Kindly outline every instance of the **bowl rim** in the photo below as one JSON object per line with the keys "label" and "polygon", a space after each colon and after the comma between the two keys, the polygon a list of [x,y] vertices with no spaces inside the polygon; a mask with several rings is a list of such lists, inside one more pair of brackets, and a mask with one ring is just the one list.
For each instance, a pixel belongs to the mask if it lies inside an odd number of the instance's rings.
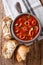
{"label": "bowl rim", "polygon": [[[11,33],[13,37],[14,38],[18,41],[24,43],[30,43],[37,39],[40,34],[41,30],[41,24],[38,18],[32,14],[30,13],[22,13],[18,15],[11,24]],[[40,28],[38,34],[31,40],[25,40],[27,41],[19,39],[14,33],[13,29],[13,25],[15,21],[19,16],[24,15],[24,14],[28,14],[32,16],[38,21],[39,27]]]}

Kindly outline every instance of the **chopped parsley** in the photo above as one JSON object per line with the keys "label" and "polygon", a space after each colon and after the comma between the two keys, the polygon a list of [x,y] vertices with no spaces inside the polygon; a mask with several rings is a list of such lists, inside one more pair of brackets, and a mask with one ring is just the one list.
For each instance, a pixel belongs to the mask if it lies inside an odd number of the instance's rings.
{"label": "chopped parsley", "polygon": [[28,18],[30,18],[30,15],[28,15]]}

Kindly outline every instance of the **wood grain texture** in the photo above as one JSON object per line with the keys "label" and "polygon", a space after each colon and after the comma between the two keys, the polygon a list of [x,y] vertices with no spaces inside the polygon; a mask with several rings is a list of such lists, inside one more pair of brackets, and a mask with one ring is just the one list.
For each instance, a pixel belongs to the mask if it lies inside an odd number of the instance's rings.
{"label": "wood grain texture", "polygon": [[2,65],[2,62],[3,64],[4,65],[4,62],[1,61],[3,61],[3,60],[1,56],[2,48],[2,27],[1,29],[2,22],[1,21],[4,16],[4,10],[2,2],[2,0],[0,0],[0,65]]}
{"label": "wood grain texture", "polygon": [[2,0],[0,0],[0,65],[27,65],[25,64],[30,65],[43,65],[43,40],[42,40],[38,42],[34,42],[34,44],[30,46],[30,51],[27,55],[27,58],[25,59],[28,59],[19,63],[17,61],[14,56],[14,53],[11,59],[7,60],[2,57],[2,52],[3,42],[6,40],[4,40],[2,35],[2,31],[1,24],[2,26],[2,21],[1,21],[4,16],[5,16],[4,12],[3,3],[2,5]]}
{"label": "wood grain texture", "polygon": [[41,50],[40,54],[41,52],[41,65],[43,65],[43,40],[40,40]]}
{"label": "wood grain texture", "polygon": [[39,42],[35,42],[32,46],[31,44],[31,48],[30,52],[27,57],[28,61],[27,59],[28,62],[27,65],[37,65],[35,64],[40,65],[40,51]]}

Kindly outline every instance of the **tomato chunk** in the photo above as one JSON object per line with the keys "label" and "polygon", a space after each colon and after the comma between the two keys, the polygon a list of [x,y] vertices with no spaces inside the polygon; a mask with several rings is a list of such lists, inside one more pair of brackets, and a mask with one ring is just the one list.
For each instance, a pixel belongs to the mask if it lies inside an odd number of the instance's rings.
{"label": "tomato chunk", "polygon": [[15,32],[18,33],[19,31],[19,27],[17,27],[19,26],[15,27]]}

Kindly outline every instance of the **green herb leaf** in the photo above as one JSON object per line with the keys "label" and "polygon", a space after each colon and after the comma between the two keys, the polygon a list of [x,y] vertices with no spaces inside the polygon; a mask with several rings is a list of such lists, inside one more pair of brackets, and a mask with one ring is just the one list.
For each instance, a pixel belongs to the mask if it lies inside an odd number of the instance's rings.
{"label": "green herb leaf", "polygon": [[28,15],[28,18],[30,18],[30,15]]}
{"label": "green herb leaf", "polygon": [[26,20],[26,18],[23,19]]}

